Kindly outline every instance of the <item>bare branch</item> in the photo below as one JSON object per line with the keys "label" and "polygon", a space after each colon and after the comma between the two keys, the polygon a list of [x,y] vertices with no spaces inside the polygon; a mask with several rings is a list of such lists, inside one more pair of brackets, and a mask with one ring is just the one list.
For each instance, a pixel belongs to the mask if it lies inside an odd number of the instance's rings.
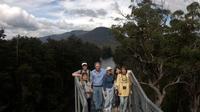
{"label": "bare branch", "polygon": [[162,61],[159,66],[158,69],[159,73],[158,74],[158,79],[156,81],[155,80],[153,84],[156,85],[158,84],[161,79],[162,79],[164,75],[163,70],[164,62]]}
{"label": "bare branch", "polygon": [[181,77],[178,77],[177,80],[168,84],[162,89],[162,93],[165,94],[166,94],[166,89],[170,87],[171,86],[178,84],[185,84],[189,86],[190,86],[190,84],[184,81],[181,81]]}
{"label": "bare branch", "polygon": [[133,52],[131,48],[128,48],[128,50],[132,53],[134,54],[132,56],[137,59],[142,63],[144,63],[149,64],[153,62],[151,61],[147,61],[143,59],[142,58],[139,54],[134,51]]}
{"label": "bare branch", "polygon": [[161,92],[160,91],[157,87],[152,84],[147,83],[143,82],[139,82],[140,84],[148,86],[154,90],[159,96],[161,96]]}

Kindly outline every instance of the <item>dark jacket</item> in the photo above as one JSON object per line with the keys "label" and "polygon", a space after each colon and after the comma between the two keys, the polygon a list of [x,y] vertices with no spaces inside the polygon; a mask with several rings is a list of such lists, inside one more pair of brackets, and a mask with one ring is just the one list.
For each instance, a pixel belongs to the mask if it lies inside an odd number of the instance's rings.
{"label": "dark jacket", "polygon": [[104,77],[103,82],[103,89],[105,90],[107,88],[112,88],[114,84],[114,77],[115,76],[111,75],[106,74]]}

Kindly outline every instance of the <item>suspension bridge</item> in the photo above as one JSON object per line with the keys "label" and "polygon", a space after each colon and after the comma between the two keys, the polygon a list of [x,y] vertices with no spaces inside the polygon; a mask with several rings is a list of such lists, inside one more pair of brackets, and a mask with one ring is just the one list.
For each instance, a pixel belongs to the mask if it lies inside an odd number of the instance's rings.
{"label": "suspension bridge", "polygon": [[[131,89],[132,89],[132,93],[129,97],[129,99],[128,112],[164,112],[159,108],[148,98],[138,81],[132,71],[129,71],[131,75],[133,85]],[[86,98],[84,94],[84,91],[82,87],[79,82],[79,80],[76,76],[74,79],[75,91],[75,112],[88,112],[88,107]]]}

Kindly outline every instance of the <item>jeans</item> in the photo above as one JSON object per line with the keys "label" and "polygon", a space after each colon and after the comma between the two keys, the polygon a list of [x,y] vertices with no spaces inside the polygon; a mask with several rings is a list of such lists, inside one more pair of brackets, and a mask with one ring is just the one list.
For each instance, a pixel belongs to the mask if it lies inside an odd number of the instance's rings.
{"label": "jeans", "polygon": [[127,108],[128,98],[128,96],[120,96],[120,112],[126,112]]}
{"label": "jeans", "polygon": [[104,101],[105,99],[104,106],[105,112],[112,112],[112,106],[114,94],[114,89],[112,88],[106,88],[105,93],[107,95],[104,95]]}
{"label": "jeans", "polygon": [[98,110],[96,111],[101,110],[102,110],[103,98],[103,96],[102,87],[95,87],[94,85],[93,90],[93,101],[95,106],[95,110]]}

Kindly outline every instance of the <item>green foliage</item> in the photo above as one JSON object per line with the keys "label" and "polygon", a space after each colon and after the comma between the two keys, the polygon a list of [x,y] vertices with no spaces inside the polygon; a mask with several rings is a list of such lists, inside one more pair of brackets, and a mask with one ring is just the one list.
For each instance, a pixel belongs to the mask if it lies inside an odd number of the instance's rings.
{"label": "green foliage", "polygon": [[[196,112],[192,110],[194,103],[194,96],[199,96],[200,87],[196,85],[200,83],[198,80],[200,76],[200,42],[200,7],[199,3],[195,2],[189,5],[186,13],[180,10],[176,11],[173,13],[160,7],[149,0],[145,0],[136,7],[132,6],[132,13],[127,16],[127,21],[122,25],[114,25],[112,29],[121,45],[117,47],[114,55],[114,59],[116,63],[121,65],[125,65],[132,69],[141,82],[148,83],[145,85],[150,85],[151,90],[145,89],[148,95],[157,104],[162,107],[165,112],[172,112],[175,107],[180,112],[185,112],[185,110]],[[179,76],[180,80],[186,83],[181,85],[188,89],[186,91],[181,91],[182,87],[176,88],[176,82],[174,85],[173,83]],[[174,94],[179,95],[179,99],[174,100]],[[181,106],[172,107],[168,104],[177,104]],[[159,94],[165,97],[164,100],[159,99]],[[190,94],[192,96],[188,98],[184,98],[186,94]],[[159,90],[157,93],[152,92],[155,88]],[[156,100],[160,100],[162,102],[156,102]],[[166,89],[167,94],[163,93]],[[168,86],[171,82],[173,85]],[[180,109],[184,107],[188,109]],[[191,93],[187,91],[194,91]],[[179,103],[181,102],[187,102],[185,103]],[[169,21],[169,25],[167,24]]]}
{"label": "green foliage", "polygon": [[3,38],[5,38],[6,37],[5,32],[6,31],[2,28],[0,31],[0,39]]}
{"label": "green foliage", "polygon": [[11,40],[0,40],[0,90],[0,104],[1,112],[68,112],[73,111],[74,107],[74,85],[73,78],[71,75],[71,73],[81,68],[80,63],[83,61],[87,61],[92,66],[94,62],[99,60],[101,55],[101,50],[93,44],[85,43],[78,39],[74,38],[70,38],[67,40],[63,40],[57,41],[49,39],[47,43],[42,43],[39,39],[33,38],[23,37],[19,36],[18,38],[14,38]]}

